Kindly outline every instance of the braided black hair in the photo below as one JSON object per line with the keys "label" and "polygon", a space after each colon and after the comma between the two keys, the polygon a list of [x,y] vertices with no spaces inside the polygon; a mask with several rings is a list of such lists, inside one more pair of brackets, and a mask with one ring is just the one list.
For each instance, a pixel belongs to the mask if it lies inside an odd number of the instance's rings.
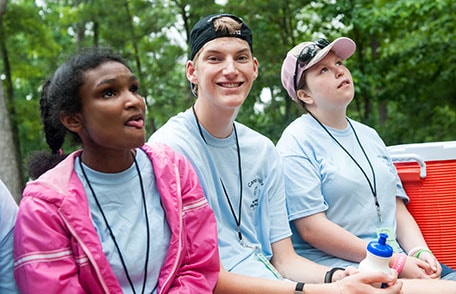
{"label": "braided black hair", "polygon": [[[52,168],[67,156],[62,153],[62,149],[68,129],[60,122],[60,113],[74,114],[81,111],[81,97],[79,97],[79,88],[84,84],[84,75],[86,71],[94,69],[107,62],[113,61],[121,63],[130,69],[126,62],[121,56],[114,53],[108,48],[99,48],[95,47],[84,49],[72,56],[56,70],[52,77],[43,84],[40,99],[40,109],[46,141],[51,151],[50,153],[41,151],[33,153],[28,159],[28,169],[30,177],[34,179],[39,177],[43,173]],[[80,139],[77,134],[70,132],[75,143],[81,143]]]}

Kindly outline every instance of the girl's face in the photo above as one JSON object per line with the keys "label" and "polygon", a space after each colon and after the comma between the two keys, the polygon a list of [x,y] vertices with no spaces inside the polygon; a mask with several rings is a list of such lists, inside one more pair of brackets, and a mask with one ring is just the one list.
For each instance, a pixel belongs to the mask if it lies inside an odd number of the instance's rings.
{"label": "girl's face", "polygon": [[135,148],[143,145],[145,141],[145,100],[138,94],[139,84],[137,79],[127,67],[118,62],[111,61],[102,64],[96,68],[85,72],[85,81],[78,91],[82,102],[82,112],[78,115],[81,125],[78,133],[81,138],[85,149],[91,146],[100,149],[117,149],[121,150]]}
{"label": "girl's face", "polygon": [[306,103],[309,110],[317,108],[320,110],[332,110],[336,109],[345,110],[354,97],[354,87],[351,74],[342,61],[334,52],[330,51],[320,62],[310,68],[305,72],[306,88],[299,91],[302,92],[299,98]]}
{"label": "girl's face", "polygon": [[238,38],[230,37],[222,37],[210,41],[204,45],[194,60],[187,63],[187,78],[193,83],[198,85],[198,99],[206,101],[220,108],[236,108],[240,107],[250,92],[252,85],[258,74],[258,61],[253,57],[249,46],[247,42]]}

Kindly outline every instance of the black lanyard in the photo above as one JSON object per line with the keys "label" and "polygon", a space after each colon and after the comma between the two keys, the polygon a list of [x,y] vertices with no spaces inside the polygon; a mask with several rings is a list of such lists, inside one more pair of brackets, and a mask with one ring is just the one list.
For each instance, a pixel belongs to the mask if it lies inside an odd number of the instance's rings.
{"label": "black lanyard", "polygon": [[[237,231],[239,239],[242,244],[243,238],[241,231],[242,204],[243,192],[242,175],[241,156],[239,142],[236,128],[233,122],[233,129],[234,131],[237,150],[238,160],[239,179],[240,187],[240,193],[239,191],[240,198],[239,202],[238,213],[239,217],[236,216],[232,203],[228,194],[225,186],[220,176],[219,177],[223,190],[231,211],[232,215],[235,220],[237,227]],[[199,132],[201,137],[207,146],[207,142],[202,131],[195,109],[193,104],[192,106],[193,113],[199,130]]]}
{"label": "black lanyard", "polygon": [[[100,204],[92,186],[87,176],[83,167],[82,162],[81,156],[79,156],[79,162],[80,168],[91,192],[96,202],[98,208],[101,213],[104,220],[105,224],[109,231],[111,237],[117,250],[125,273],[133,293],[136,293],[135,289],[122,254],[111,227]],[[145,194],[142,177],[138,164],[135,157],[133,153],[132,154],[134,162],[139,178],[142,196],[145,214],[147,234],[147,245],[144,269],[143,284],[141,293],[144,293],[147,279],[148,267],[149,254],[150,246],[150,232],[148,215],[147,210]]]}
{"label": "black lanyard", "polygon": [[374,198],[378,218],[381,223],[382,221],[382,214],[380,205],[378,200],[377,193],[376,182],[376,178],[374,170],[372,165],[365,151],[351,122],[347,119],[349,125],[355,136],[356,140],[364,155],[370,167],[372,173],[373,179],[373,183],[372,183],[364,170],[361,166],[351,154],[344,147],[331,133],[313,114],[309,112],[309,113],[319,124],[327,133],[342,149],[352,160],[356,164],[363,174],[369,185],[371,191]]}

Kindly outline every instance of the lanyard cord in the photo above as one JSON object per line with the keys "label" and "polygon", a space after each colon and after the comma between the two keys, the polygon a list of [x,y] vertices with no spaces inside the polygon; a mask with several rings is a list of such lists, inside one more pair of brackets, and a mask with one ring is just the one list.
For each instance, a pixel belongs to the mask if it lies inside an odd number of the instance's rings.
{"label": "lanyard cord", "polygon": [[[113,232],[110,225],[98,200],[91,184],[87,176],[82,164],[81,154],[79,157],[79,164],[82,171],[84,177],[89,187],[96,202],[98,208],[101,213],[105,223],[109,231],[110,235],[119,254],[120,259],[130,286],[132,289],[133,293],[137,294],[136,293],[133,283],[128,272],[128,270],[122,254]],[[139,178],[142,196],[145,213],[146,224],[147,232],[147,245],[145,262],[144,269],[144,275],[142,289],[141,293],[144,293],[147,278],[148,262],[149,258],[150,242],[150,235],[149,220],[147,211],[145,195],[143,181],[142,176],[135,157],[132,151],[132,155],[134,162]]]}
{"label": "lanyard cord", "polygon": [[355,136],[356,140],[364,155],[368,163],[372,173],[373,179],[373,183],[372,183],[364,170],[361,166],[351,154],[344,147],[331,133],[313,114],[309,112],[309,113],[319,124],[326,132],[342,149],[352,160],[356,164],[363,174],[368,183],[371,191],[374,198],[378,218],[381,223],[382,221],[382,214],[380,205],[378,200],[377,193],[376,182],[376,178],[374,170],[372,165],[363,147],[353,126],[350,120],[346,119],[349,125]]}
{"label": "lanyard cord", "polygon": [[[219,177],[225,196],[229,205],[230,209],[237,226],[237,231],[240,242],[242,243],[243,239],[241,228],[242,206],[243,191],[242,176],[241,156],[239,142],[236,128],[233,122],[233,127],[234,131],[237,150],[238,160],[238,166],[239,176],[240,190],[239,194],[240,196],[238,212],[239,218],[237,218],[231,201],[224,184],[220,176]],[[194,106],[193,104],[192,107],[193,112],[199,131],[201,137],[207,146],[207,142],[202,131]]]}

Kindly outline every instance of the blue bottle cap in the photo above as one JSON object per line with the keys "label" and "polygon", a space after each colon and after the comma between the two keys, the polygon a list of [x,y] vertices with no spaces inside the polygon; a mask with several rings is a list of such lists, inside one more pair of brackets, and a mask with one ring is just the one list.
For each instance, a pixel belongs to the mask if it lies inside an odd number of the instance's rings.
{"label": "blue bottle cap", "polygon": [[392,256],[393,252],[393,251],[392,247],[388,244],[386,242],[388,235],[384,233],[380,233],[378,241],[371,241],[367,246],[367,250],[372,254],[381,257],[387,258]]}

